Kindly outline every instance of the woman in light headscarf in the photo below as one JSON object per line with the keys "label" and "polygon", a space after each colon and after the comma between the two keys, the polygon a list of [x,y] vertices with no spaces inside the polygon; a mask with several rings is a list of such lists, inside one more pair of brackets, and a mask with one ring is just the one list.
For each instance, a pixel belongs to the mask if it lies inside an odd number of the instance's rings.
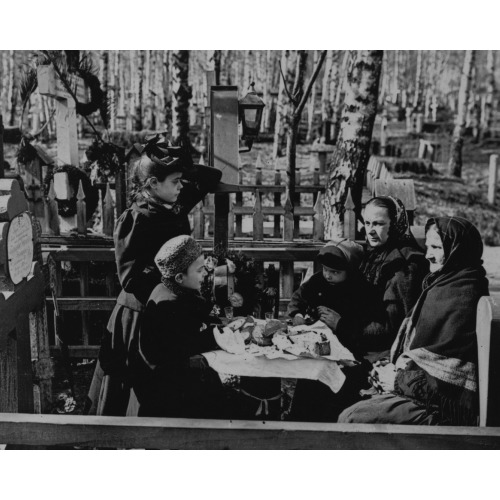
{"label": "woman in light headscarf", "polygon": [[431,218],[426,225],[427,258],[430,262],[431,272],[424,280],[424,289],[413,310],[403,324],[391,350],[391,363],[381,368],[375,375],[388,393],[355,404],[340,415],[339,422],[447,425],[476,425],[478,416],[476,315],[477,305],[480,297],[488,294],[488,283],[482,263],[483,244],[478,230],[467,220],[457,217]]}

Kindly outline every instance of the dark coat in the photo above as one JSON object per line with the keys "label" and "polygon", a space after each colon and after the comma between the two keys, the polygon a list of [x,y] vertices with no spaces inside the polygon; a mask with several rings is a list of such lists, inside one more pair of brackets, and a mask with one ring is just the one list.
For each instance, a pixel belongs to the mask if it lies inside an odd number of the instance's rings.
{"label": "dark coat", "polygon": [[222,389],[220,379],[204,362],[204,358],[194,356],[217,348],[210,324],[207,303],[197,294],[189,291],[176,295],[161,284],[154,289],[143,314],[139,337],[139,350],[131,354],[131,369],[132,385],[140,405],[139,415],[152,416],[212,416],[211,412],[217,405]]}
{"label": "dark coat", "polygon": [[380,266],[378,282],[374,285],[377,291],[377,302],[380,308],[373,320],[364,330],[363,337],[368,351],[382,351],[390,349],[393,342],[404,319],[414,306],[422,290],[423,279],[428,272],[428,263],[422,251],[411,246],[395,247],[389,252]]}
{"label": "dark coat", "polygon": [[[203,178],[198,180],[198,186],[191,182],[182,189],[177,203],[173,209],[152,201],[142,199],[134,204],[121,215],[116,224],[114,235],[115,253],[118,276],[122,288],[107,326],[107,331],[102,338],[99,360],[88,397],[89,413],[101,415],[124,415],[129,401],[130,385],[128,378],[129,353],[137,342],[142,310],[152,291],[160,281],[160,274],[154,263],[154,257],[164,243],[175,236],[191,233],[188,215],[190,211],[220,180],[221,172],[215,169],[205,169]],[[110,375],[114,380],[103,380]]]}
{"label": "dark coat", "polygon": [[315,321],[319,320],[318,307],[324,306],[334,310],[341,316],[335,332],[342,344],[356,351],[364,351],[363,330],[378,311],[375,291],[373,287],[364,281],[360,275],[354,275],[341,284],[331,285],[325,279],[322,272],[317,272],[310,279],[301,285],[299,289],[295,291],[289,303],[287,312],[292,317],[299,313],[303,315],[309,314]]}

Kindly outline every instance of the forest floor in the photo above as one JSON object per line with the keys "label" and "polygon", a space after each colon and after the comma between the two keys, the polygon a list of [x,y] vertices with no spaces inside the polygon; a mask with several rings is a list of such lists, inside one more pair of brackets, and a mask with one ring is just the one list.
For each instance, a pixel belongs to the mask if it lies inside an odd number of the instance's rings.
{"label": "forest floor", "polygon": [[[484,259],[491,290],[500,291],[500,219],[497,208],[489,206],[487,202],[489,155],[500,151],[500,140],[489,140],[482,143],[474,143],[468,138],[464,145],[463,158],[464,162],[462,180],[446,176],[446,165],[435,163],[433,175],[411,175],[415,182],[417,201],[416,224],[424,224],[427,218],[432,216],[455,215],[463,216],[477,225],[485,243]],[[246,179],[253,179],[256,162],[259,161],[263,172],[263,184],[269,184],[274,182],[275,165],[272,159],[272,143],[257,143],[249,154],[242,155],[242,166]],[[82,412],[85,399],[95,366],[95,362],[73,363],[72,369],[75,380],[75,393],[76,407],[72,413],[78,414]],[[299,145],[297,149],[297,168],[301,171],[304,182],[310,183],[312,179],[312,172],[317,165],[315,155],[311,155],[310,145]],[[68,386],[61,366],[56,362],[56,375],[54,379],[54,396],[67,392]],[[15,165],[15,155],[16,149],[13,145],[5,144],[5,158],[11,165]],[[285,159],[281,157],[278,161],[278,168],[282,169],[284,179]],[[82,152],[90,143],[90,139],[80,140]],[[55,144],[45,145],[51,155],[55,156]],[[497,207],[500,206],[500,192],[497,196]],[[60,400],[59,408],[63,407]]]}

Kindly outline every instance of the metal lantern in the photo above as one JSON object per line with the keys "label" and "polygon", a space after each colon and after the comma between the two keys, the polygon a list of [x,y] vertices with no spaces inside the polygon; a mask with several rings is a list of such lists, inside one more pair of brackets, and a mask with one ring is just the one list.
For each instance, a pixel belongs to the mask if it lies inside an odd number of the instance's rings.
{"label": "metal lantern", "polygon": [[253,141],[253,139],[257,137],[259,132],[262,118],[262,113],[265,106],[264,102],[260,98],[255,91],[254,87],[255,83],[250,84],[251,89],[239,102],[239,119],[242,124],[242,139]]}

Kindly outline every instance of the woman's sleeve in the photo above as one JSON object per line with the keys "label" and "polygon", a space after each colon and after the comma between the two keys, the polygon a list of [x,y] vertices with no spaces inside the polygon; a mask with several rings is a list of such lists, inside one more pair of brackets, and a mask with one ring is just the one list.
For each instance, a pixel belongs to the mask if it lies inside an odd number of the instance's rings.
{"label": "woman's sleeve", "polygon": [[411,262],[407,267],[396,272],[392,278],[388,281],[384,295],[382,304],[380,304],[381,309],[378,313],[376,318],[365,327],[363,332],[364,342],[369,346],[368,350],[378,350],[389,349],[397,334],[404,319],[411,310],[416,302],[421,292],[423,273],[418,262]]}
{"label": "woman's sleeve", "polygon": [[395,380],[394,391],[397,394],[417,400],[426,403],[432,400],[433,391],[429,384],[425,371],[421,369],[412,362],[408,368],[397,371]]}
{"label": "woman's sleeve", "polygon": [[118,222],[116,228],[114,237],[115,241],[115,253],[118,277],[122,287],[126,292],[131,293],[141,302],[145,304],[154,287],[160,282],[160,274],[151,259],[150,242],[150,230],[146,219],[139,215],[131,212],[126,212]]}
{"label": "woman's sleeve", "polygon": [[222,171],[212,167],[203,167],[205,168],[195,169],[185,175],[186,182],[179,196],[177,203],[188,213],[209,193],[214,191],[219,183],[222,176]]}

